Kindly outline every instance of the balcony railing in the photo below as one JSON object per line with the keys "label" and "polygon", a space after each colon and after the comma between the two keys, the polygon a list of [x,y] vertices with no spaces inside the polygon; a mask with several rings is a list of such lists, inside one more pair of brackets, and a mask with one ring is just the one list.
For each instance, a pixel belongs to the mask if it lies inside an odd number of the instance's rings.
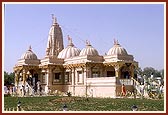
{"label": "balcony railing", "polygon": [[133,85],[133,80],[131,79],[121,79],[119,80],[121,84],[128,85]]}

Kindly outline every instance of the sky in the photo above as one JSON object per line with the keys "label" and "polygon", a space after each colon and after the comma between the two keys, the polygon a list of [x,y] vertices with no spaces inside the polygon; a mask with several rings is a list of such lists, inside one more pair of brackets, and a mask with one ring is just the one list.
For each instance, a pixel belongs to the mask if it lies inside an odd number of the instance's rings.
{"label": "sky", "polygon": [[108,51],[113,45],[114,39],[118,40],[121,46],[126,49],[128,54],[134,55],[134,60],[137,61],[142,69],[146,67],[152,67],[158,70],[160,70],[164,68],[164,5],[162,4],[96,4],[67,4],[63,3],[61,4],[6,4],[5,9],[3,14],[4,22],[3,50],[4,62],[4,71],[13,72],[13,68],[17,62],[21,57],[28,49],[31,44],[31,46],[33,51],[39,59],[43,59],[45,57],[47,44],[48,34],[50,28],[52,24],[52,13],[56,17],[58,23],[62,29],[63,35],[64,47],[66,47],[68,42],[67,36],[69,35],[72,39],[74,44],[77,48],[81,49],[85,48],[85,41],[89,40],[92,46],[98,51],[100,55],[105,55]]}

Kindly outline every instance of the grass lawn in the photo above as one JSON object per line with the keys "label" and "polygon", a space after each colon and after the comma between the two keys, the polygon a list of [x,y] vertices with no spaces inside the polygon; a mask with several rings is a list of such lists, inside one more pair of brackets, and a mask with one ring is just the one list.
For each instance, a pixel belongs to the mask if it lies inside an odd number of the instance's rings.
{"label": "grass lawn", "polygon": [[[137,105],[138,107],[138,111],[164,111],[164,100],[162,99],[158,100],[146,99],[139,99],[123,98],[119,98],[115,99],[111,98],[89,98],[87,99],[83,97],[68,97],[52,96],[49,96],[45,97],[19,97],[20,103],[21,101],[21,106],[24,110],[25,111],[62,111],[62,108],[65,103],[67,105],[69,110],[72,111],[132,111],[131,108],[132,105]],[[4,97],[4,108],[16,108],[18,100],[18,97]]]}

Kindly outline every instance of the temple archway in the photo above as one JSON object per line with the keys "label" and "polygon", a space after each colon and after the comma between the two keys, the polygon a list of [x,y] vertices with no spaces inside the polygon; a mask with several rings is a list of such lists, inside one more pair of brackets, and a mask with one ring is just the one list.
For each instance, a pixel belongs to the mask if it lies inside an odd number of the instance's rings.
{"label": "temple archway", "polygon": [[107,67],[106,70],[106,76],[109,77],[114,77],[115,75],[115,70],[113,66],[109,66],[111,67]]}
{"label": "temple archway", "polygon": [[129,67],[125,66],[121,67],[121,68],[120,72],[121,70],[121,74],[120,79],[130,79],[130,71]]}

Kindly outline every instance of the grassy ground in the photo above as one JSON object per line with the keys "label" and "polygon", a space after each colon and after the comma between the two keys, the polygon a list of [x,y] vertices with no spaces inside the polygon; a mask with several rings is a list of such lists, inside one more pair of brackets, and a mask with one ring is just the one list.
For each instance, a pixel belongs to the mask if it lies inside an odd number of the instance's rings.
{"label": "grassy ground", "polygon": [[[131,111],[131,106],[133,105],[137,105],[138,107],[138,111],[164,111],[164,100],[162,99],[158,100],[144,99],[140,99],[120,98],[115,99],[111,98],[89,98],[87,99],[83,97],[65,97],[53,96],[50,96],[46,97],[19,97],[20,103],[21,101],[21,106],[24,110],[25,111],[62,111],[62,108],[65,103],[67,105],[69,110],[72,111]],[[4,108],[16,108],[18,99],[18,97],[5,97],[4,100]]]}

